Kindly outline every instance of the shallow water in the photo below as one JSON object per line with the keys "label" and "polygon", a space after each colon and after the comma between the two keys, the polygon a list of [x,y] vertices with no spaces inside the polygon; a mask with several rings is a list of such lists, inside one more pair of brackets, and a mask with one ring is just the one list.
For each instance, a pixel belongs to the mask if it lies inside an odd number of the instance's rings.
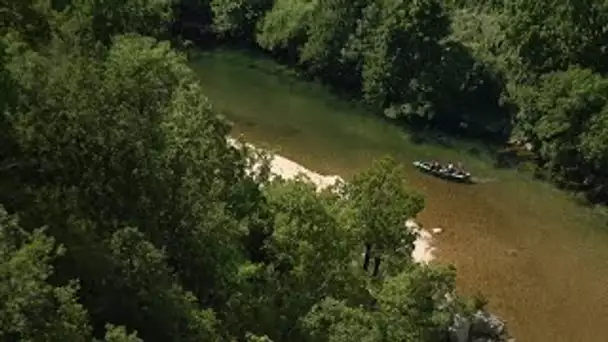
{"label": "shallow water", "polygon": [[[257,145],[266,144],[277,149],[279,153],[313,170],[347,177],[367,166],[374,159],[389,153],[405,163],[413,186],[426,195],[427,205],[419,220],[428,228],[441,227],[445,230],[437,239],[439,262],[454,263],[458,270],[458,290],[468,294],[483,293],[491,302],[490,308],[509,321],[509,327],[519,341],[607,341],[607,337],[602,333],[608,325],[608,235],[606,227],[607,218],[576,206],[562,193],[545,184],[534,182],[512,171],[493,170],[487,159],[465,152],[463,147],[450,148],[412,144],[408,137],[393,126],[367,116],[363,117],[323,94],[322,90],[279,77],[267,70],[274,66],[268,62],[258,62],[240,54],[218,53],[201,58],[194,66],[200,72],[203,87],[214,104],[235,122],[234,133]],[[461,160],[476,174],[489,181],[473,185],[451,183],[419,173],[409,165],[413,160],[439,156],[444,159]]]}

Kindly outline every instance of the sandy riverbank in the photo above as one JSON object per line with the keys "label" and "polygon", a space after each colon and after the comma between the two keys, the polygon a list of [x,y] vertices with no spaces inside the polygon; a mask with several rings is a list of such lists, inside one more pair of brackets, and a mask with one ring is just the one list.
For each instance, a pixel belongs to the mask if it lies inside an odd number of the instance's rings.
{"label": "sandy riverbank", "polygon": [[[323,175],[313,171],[287,158],[274,154],[270,163],[270,170],[271,174],[280,176],[285,179],[292,179],[299,175],[304,175],[317,186],[318,189],[322,189],[332,185],[339,181],[343,181],[342,177],[335,175]],[[411,257],[417,262],[423,263],[427,263],[431,261],[435,258],[434,254],[433,237],[429,231],[422,229],[415,220],[411,219],[404,223],[406,227],[416,232],[418,236],[414,244],[414,250]],[[234,147],[239,144],[234,140],[229,140]],[[256,148],[248,143],[249,148],[255,149]]]}

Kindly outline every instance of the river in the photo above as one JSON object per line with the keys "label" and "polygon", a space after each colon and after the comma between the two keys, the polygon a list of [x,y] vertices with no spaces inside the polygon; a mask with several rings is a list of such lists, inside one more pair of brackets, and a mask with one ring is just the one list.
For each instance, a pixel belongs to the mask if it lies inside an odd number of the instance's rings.
{"label": "river", "polygon": [[[412,185],[426,196],[427,205],[419,219],[427,228],[442,227],[445,231],[436,239],[438,262],[455,264],[458,271],[457,286],[459,292],[470,295],[481,293],[490,301],[490,309],[507,320],[511,331],[520,341],[551,342],[571,341],[602,342],[608,340],[603,332],[608,323],[608,220],[603,211],[578,207],[564,193],[512,170],[495,170],[480,146],[459,142],[449,147],[427,144],[415,144],[408,135],[395,127],[334,98],[319,86],[298,81],[270,61],[257,59],[238,52],[215,52],[200,56],[192,63],[211,102],[234,123],[233,133],[255,144],[274,148],[281,154],[313,170],[347,177],[368,166],[373,159],[389,154],[406,164]],[[487,180],[479,184],[467,185],[450,183],[421,174],[409,165],[414,159],[430,157],[464,162],[472,172]]]}

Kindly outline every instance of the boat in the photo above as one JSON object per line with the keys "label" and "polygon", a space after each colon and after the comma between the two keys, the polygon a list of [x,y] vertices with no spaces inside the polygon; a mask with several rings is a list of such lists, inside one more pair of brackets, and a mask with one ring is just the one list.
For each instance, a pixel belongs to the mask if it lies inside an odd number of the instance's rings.
{"label": "boat", "polygon": [[423,161],[417,161],[413,162],[414,167],[415,167],[424,172],[435,176],[441,178],[448,180],[465,183],[471,183],[471,173],[459,170],[450,170],[446,167],[442,165],[439,166],[439,168],[433,168],[432,163]]}

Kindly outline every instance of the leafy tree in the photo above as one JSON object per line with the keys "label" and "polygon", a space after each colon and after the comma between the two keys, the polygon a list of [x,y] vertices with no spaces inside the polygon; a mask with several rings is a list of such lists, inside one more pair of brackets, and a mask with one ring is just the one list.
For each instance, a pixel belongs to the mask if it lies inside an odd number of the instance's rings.
{"label": "leafy tree", "polygon": [[247,337],[247,342],[273,342],[272,340],[265,335],[263,336],[259,336],[248,333],[246,339]]}
{"label": "leafy tree", "polygon": [[[331,191],[318,194],[313,184],[300,179],[293,181],[274,180],[266,189],[267,199],[274,215],[273,232],[266,244],[270,260],[266,265],[258,264],[243,268],[243,277],[242,294],[233,298],[233,305],[238,305],[248,319],[249,326],[242,327],[240,331],[258,331],[278,340],[286,340],[297,339],[301,333],[298,321],[318,301],[326,296],[341,298],[356,298],[364,293],[365,280],[352,268],[356,243],[351,228],[345,220],[343,200]],[[299,296],[292,296],[297,292]]]}
{"label": "leafy tree", "polygon": [[129,334],[124,327],[118,326],[114,326],[110,324],[106,325],[107,330],[105,335],[104,342],[143,342],[143,340],[139,339],[136,333]]}
{"label": "leafy tree", "polygon": [[442,61],[442,50],[440,42],[449,33],[449,18],[439,2],[432,0],[413,3],[399,0],[346,2],[339,0],[319,2],[308,2],[293,0],[279,0],[261,21],[257,41],[261,47],[274,51],[284,51],[288,61],[302,64],[309,73],[320,76],[331,84],[356,95],[362,89],[365,101],[377,109],[386,109],[391,116],[406,116],[417,114],[426,117],[432,114],[432,94],[435,90],[435,80],[441,73],[433,71],[435,65]]}
{"label": "leafy tree", "polygon": [[166,257],[148,241],[144,237],[138,230],[131,228],[126,228],[116,232],[109,241],[110,257],[114,268],[110,277],[113,281],[112,288],[114,304],[112,310],[111,319],[124,322],[142,332],[142,337],[147,341],[163,341],[179,335],[183,341],[212,341],[217,340],[215,329],[216,322],[212,312],[199,309],[194,296],[184,291],[176,282],[166,262]]}
{"label": "leafy tree", "polygon": [[506,15],[502,24],[506,32],[507,43],[517,52],[525,68],[538,73],[550,72],[557,70],[564,70],[572,65],[579,65],[603,73],[607,71],[606,67],[597,61],[602,59],[601,56],[606,56],[608,43],[606,36],[603,30],[608,22],[608,1],[579,1],[557,0],[535,3],[519,0],[506,1],[505,7]]}
{"label": "leafy tree", "polygon": [[434,341],[441,340],[451,323],[454,310],[453,304],[449,303],[446,296],[451,295],[455,288],[455,273],[447,267],[438,268],[425,266],[411,267],[397,275],[386,279],[377,295],[379,309],[383,314],[383,326],[390,340]]}
{"label": "leafy tree", "polygon": [[392,158],[386,157],[375,162],[369,169],[354,177],[351,183],[347,185],[345,193],[352,203],[356,217],[356,224],[365,247],[365,255],[362,268],[367,272],[373,255],[375,265],[372,273],[375,277],[379,274],[381,261],[393,255],[399,251],[406,255],[411,255],[415,234],[405,228],[406,220],[413,218],[424,208],[423,198],[407,188],[406,177],[403,169]]}
{"label": "leafy tree", "polygon": [[[275,215],[274,232],[268,246],[279,263],[285,263],[292,274],[287,278],[305,279],[311,290],[306,293],[331,293],[336,294],[341,292],[340,287],[348,286],[350,271],[353,250],[356,243],[351,228],[343,220],[341,213],[342,200],[337,196],[329,191],[320,194],[316,193],[314,185],[305,181],[299,180],[274,183],[268,190],[268,199]],[[299,287],[305,285],[300,281]],[[318,267],[323,264],[323,268]]]}
{"label": "leafy tree", "polygon": [[488,140],[502,142],[510,134],[512,114],[506,103],[508,82],[515,78],[520,69],[515,66],[516,62],[512,51],[505,48],[503,31],[499,24],[502,14],[487,9],[467,8],[452,11],[451,35],[443,42],[444,56],[438,72],[442,75],[440,89],[434,98],[439,110],[433,121],[436,127],[449,129],[460,126],[463,121],[468,126],[467,133],[471,133]]}
{"label": "leafy tree", "polygon": [[77,301],[78,284],[74,281],[62,286],[55,286],[48,282],[54,271],[51,262],[64,251],[62,247],[56,245],[54,240],[46,235],[42,228],[29,233],[20,227],[16,216],[9,215],[4,208],[0,207],[0,339],[8,341],[90,341],[91,329],[89,325],[86,311]]}
{"label": "leafy tree", "polygon": [[172,25],[171,30],[173,35],[181,39],[186,39],[197,43],[200,45],[205,45],[213,40],[214,31],[212,26],[213,20],[213,13],[211,9],[211,0],[181,0],[174,1],[172,6],[175,20]]}
{"label": "leafy tree", "polygon": [[18,33],[22,39],[32,44],[38,44],[46,42],[50,37],[50,29],[51,25],[48,14],[50,10],[47,1],[41,0],[1,0],[0,4],[2,23],[0,27],[0,35],[5,35],[8,33]]}
{"label": "leafy tree", "polygon": [[166,37],[172,17],[171,1],[161,0],[107,0],[103,1],[81,0],[70,0],[69,5],[63,10],[68,12],[72,16],[90,16],[92,19],[92,30],[95,40],[106,44],[110,44],[113,36],[128,33],[136,33],[156,37]]}
{"label": "leafy tree", "polygon": [[361,55],[363,60],[362,78],[364,99],[378,109],[387,108],[389,116],[402,116],[419,115],[425,117],[432,116],[432,109],[427,94],[434,92],[435,75],[432,73],[433,65],[439,63],[442,55],[439,43],[449,32],[449,19],[440,2],[433,0],[412,2],[397,0],[373,1],[366,9],[357,29],[357,36],[353,49]]}
{"label": "leafy tree", "polygon": [[233,39],[238,39],[245,42],[249,41],[253,41],[254,37],[255,29],[258,19],[272,6],[272,0],[211,0],[210,5],[213,15],[213,30],[221,36]]}
{"label": "leafy tree", "polygon": [[[154,247],[166,250],[168,262],[178,275],[176,282],[194,293],[199,302],[220,308],[230,290],[230,282],[243,258],[241,239],[247,232],[246,225],[240,226],[238,222],[257,209],[252,201],[260,189],[253,188],[244,168],[246,164],[243,153],[229,146],[225,138],[229,127],[215,115],[185,66],[183,57],[170,50],[168,44],[159,44],[152,39],[128,36],[118,38],[102,61],[82,56],[45,55],[31,52],[23,59],[13,60],[10,69],[25,90],[11,124],[16,130],[23,153],[19,167],[14,170],[25,191],[24,201],[15,207],[28,213],[28,226],[48,221],[50,232],[69,249],[59,265],[61,278],[79,277],[82,281],[84,302],[94,318],[97,331],[119,311],[110,305],[111,299],[130,287],[113,290],[104,284],[118,282],[110,276],[112,253],[104,243],[122,226],[137,226]],[[154,325],[143,324],[138,312],[141,302],[134,301],[131,309],[132,317],[125,317],[146,340],[155,335]],[[201,324],[207,320],[205,314],[181,312],[173,317],[185,316]],[[151,317],[171,324],[171,317],[160,318],[164,308],[156,307]],[[182,310],[192,310],[179,296],[169,302]],[[189,339],[201,336],[193,322]],[[120,279],[125,277],[119,273],[114,276]]]}
{"label": "leafy tree", "polygon": [[305,38],[306,32],[306,24],[312,17],[316,6],[320,6],[313,2],[308,2],[296,0],[276,0],[271,10],[266,13],[259,23],[259,32],[256,38],[256,42],[263,48],[274,52],[280,56],[285,56],[291,63],[296,63],[298,59],[300,46]]}
{"label": "leafy tree", "polygon": [[597,170],[605,170],[608,160],[608,140],[606,134],[608,134],[608,103],[606,103],[601,110],[595,113],[587,124],[587,129],[581,133],[581,152],[584,156],[585,160],[593,166]]}
{"label": "leafy tree", "polygon": [[386,279],[381,285],[379,292],[374,295],[377,300],[375,307],[355,306],[348,305],[345,301],[341,301],[331,298],[326,298],[313,308],[304,319],[304,324],[312,340],[337,342],[357,340],[364,341],[436,341],[443,340],[448,327],[451,322],[454,306],[447,301],[446,295],[451,294],[454,288],[454,273],[448,270],[426,267],[414,266],[396,276]]}
{"label": "leafy tree", "polygon": [[[513,94],[520,109],[517,118],[516,134],[519,134],[532,142],[551,178],[563,185],[576,189],[580,189],[592,185],[597,191],[596,185],[605,175],[604,159],[605,143],[603,139],[606,129],[605,120],[608,103],[606,96],[608,89],[608,81],[600,76],[587,69],[572,68],[564,72],[558,72],[542,76],[538,86],[521,87]],[[591,174],[599,177],[589,178]]]}
{"label": "leafy tree", "polygon": [[592,203],[608,203],[608,184],[606,171],[608,163],[608,107],[606,104],[601,112],[596,114],[590,121],[588,130],[582,133],[581,138],[581,151],[584,156],[586,163],[590,164],[590,168],[595,172],[585,175],[586,177],[583,183],[588,189],[586,193],[587,199]]}
{"label": "leafy tree", "polygon": [[332,298],[327,298],[317,305],[311,311],[304,319],[304,323],[313,341],[342,342],[355,340],[359,341],[372,342],[382,340],[383,333],[377,321],[377,313],[370,312],[360,307],[350,307],[343,301],[339,301]]}
{"label": "leafy tree", "polygon": [[321,76],[325,81],[334,86],[353,94],[359,95],[361,88],[361,56],[347,53],[347,49],[350,38],[357,28],[357,22],[361,19],[363,10],[368,2],[364,1],[352,1],[334,0],[322,2],[316,7],[307,23],[306,38],[300,49],[300,61],[311,74]]}
{"label": "leafy tree", "polygon": [[4,42],[0,40],[0,170],[6,169],[8,166],[3,163],[7,161],[5,158],[14,153],[14,149],[17,147],[14,141],[13,133],[5,113],[15,104],[17,94],[16,83],[11,76],[6,64],[8,59]]}
{"label": "leafy tree", "polygon": [[259,45],[264,48],[273,51],[280,56],[287,57],[289,61],[303,66],[308,74],[320,77],[338,89],[356,93],[360,87],[360,72],[358,68],[359,61],[357,56],[348,55],[344,53],[349,38],[354,32],[362,10],[368,2],[364,1],[346,2],[342,0],[335,0],[316,2],[309,2],[286,0],[275,1],[271,10],[260,20],[258,33],[256,37]]}

